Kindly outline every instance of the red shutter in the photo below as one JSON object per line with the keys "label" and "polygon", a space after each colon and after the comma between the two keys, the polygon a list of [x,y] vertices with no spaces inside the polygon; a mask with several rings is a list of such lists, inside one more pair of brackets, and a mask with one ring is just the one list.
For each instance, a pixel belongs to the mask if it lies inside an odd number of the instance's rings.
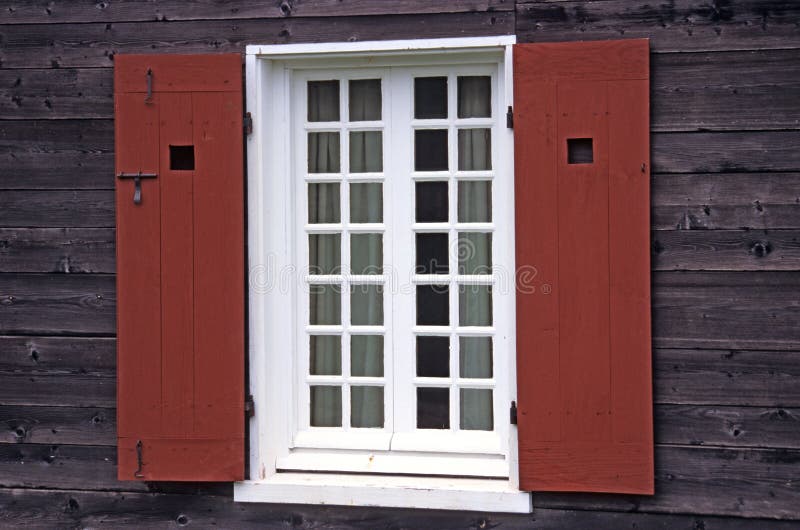
{"label": "red shutter", "polygon": [[[244,479],[244,254],[242,84],[241,55],[115,55],[115,140],[116,160],[118,372],[118,477],[122,480],[225,481]],[[157,175],[153,178],[141,178],[140,203],[135,203],[136,178],[124,178],[139,173]]]}
{"label": "red shutter", "polygon": [[[547,44],[521,44],[514,47],[516,255],[520,283],[517,298],[517,349],[520,486],[525,490],[603,492],[653,494],[653,470],[649,247],[649,60],[647,40]],[[592,163],[570,163],[569,140],[591,138]]]}

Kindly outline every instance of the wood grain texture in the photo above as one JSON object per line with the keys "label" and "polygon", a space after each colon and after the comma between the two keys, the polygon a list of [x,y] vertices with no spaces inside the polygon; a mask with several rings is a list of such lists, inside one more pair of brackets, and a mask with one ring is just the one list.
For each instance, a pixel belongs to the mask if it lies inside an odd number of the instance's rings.
{"label": "wood grain texture", "polygon": [[0,490],[0,525],[32,524],[52,528],[72,527],[155,528],[182,526],[205,528],[220,527],[241,530],[290,527],[299,530],[328,530],[348,528],[371,530],[382,528],[410,528],[422,530],[471,530],[483,528],[494,528],[500,530],[520,530],[534,528],[544,530],[582,529],[615,530],[626,528],[642,530],[750,530],[757,528],[776,530],[793,530],[797,523],[764,519],[739,519],[711,516],[608,512],[538,508],[531,515],[486,514],[466,511],[457,513],[427,510],[380,509],[372,508],[234,503],[230,496],[200,496],[174,493],[164,494],[101,492],[71,490],[53,491],[9,488]]}
{"label": "wood grain texture", "polygon": [[53,406],[28,406],[0,405],[0,443],[72,444],[89,445],[116,445],[116,425],[115,410],[111,408]]}
{"label": "wood grain texture", "polygon": [[14,373],[0,372],[0,403],[11,405],[41,405],[89,407],[116,407],[116,379],[112,376],[89,374],[70,374],[26,373],[20,372]]}
{"label": "wood grain texture", "polygon": [[[657,131],[797,129],[800,125],[800,102],[795,95],[800,89],[800,67],[793,50],[760,50],[686,54],[676,53],[656,54],[651,57],[651,130]],[[0,119],[107,119],[113,117],[112,84],[112,68],[34,68],[0,70]]]}
{"label": "wood grain texture", "polygon": [[115,333],[115,315],[116,293],[113,276],[93,275],[78,275],[0,274],[0,334],[53,335],[111,335]]}
{"label": "wood grain texture", "polygon": [[798,333],[798,300],[796,293],[800,285],[800,271],[759,271],[755,272],[656,272],[653,276],[653,342],[656,347],[726,348],[745,349],[771,349],[800,350],[800,337]]}
{"label": "wood grain texture", "polygon": [[541,493],[533,496],[534,508],[562,508],[575,509],[707,514],[790,519],[797,517],[797,507],[800,502],[800,489],[796,484],[796,471],[800,456],[799,450],[734,449],[667,446],[657,445],[656,450],[656,496],[631,496]]}
{"label": "wood grain texture", "polygon": [[[24,190],[7,190],[0,192],[0,227],[84,227],[89,228],[114,227],[114,193],[109,190],[62,190],[54,191]],[[132,190],[128,195],[132,197]]]}
{"label": "wood grain texture", "polygon": [[289,0],[265,3],[256,3],[245,0],[226,1],[224,5],[212,0],[163,0],[145,3],[138,0],[125,0],[103,3],[87,0],[72,2],[69,7],[42,0],[25,2],[12,0],[3,0],[0,4],[0,24],[87,22],[109,22],[199,20],[207,19],[230,20],[253,18],[317,17],[322,13],[332,17],[375,15],[428,14],[514,10],[514,2],[507,0],[449,0],[445,2],[431,2],[427,0],[404,0],[388,3],[369,0]]}
{"label": "wood grain texture", "polygon": [[381,40],[401,38],[430,38],[514,34],[514,12],[470,12],[466,13],[382,16],[223,20],[213,21],[185,21],[141,23],[31,24],[0,26],[0,61],[4,68],[31,68],[93,66],[113,66],[113,56],[118,53],[198,53],[243,52],[245,45],[250,43],[267,44],[314,42]]}
{"label": "wood grain texture", "polygon": [[518,42],[555,42],[575,40],[596,40],[622,38],[650,38],[653,52],[791,48],[800,48],[800,35],[797,30],[797,21],[800,16],[800,8],[796,3],[779,0],[734,0],[710,3],[700,0],[679,0],[663,3],[653,3],[646,0],[616,0],[582,1],[575,0],[554,2],[524,1],[517,2],[517,30]]}
{"label": "wood grain texture", "polygon": [[0,272],[37,272],[81,274],[96,273],[115,273],[115,231],[111,228],[94,229],[54,228],[0,228]]}
{"label": "wood grain texture", "polygon": [[[24,372],[71,373],[109,375],[114,373],[116,365],[116,339],[110,338],[19,336],[0,336],[0,349],[3,353],[0,357],[0,372]],[[56,399],[54,404],[60,403]]]}
{"label": "wood grain texture", "polygon": [[800,270],[800,230],[686,230],[654,231],[651,240],[653,270],[729,270],[733,271],[754,270]]}
{"label": "wood grain texture", "polygon": [[653,230],[663,230],[768,229],[795,229],[800,226],[800,173],[729,173],[695,174],[655,174],[652,181],[652,204],[651,215]]}
{"label": "wood grain texture", "polygon": [[59,189],[63,190],[90,189],[114,189],[113,123],[109,120],[20,120],[16,121],[0,121],[0,189]]}
{"label": "wood grain texture", "polygon": [[800,374],[800,354],[796,351],[777,351],[678,349],[665,348],[656,350],[654,369],[655,399],[656,403],[691,404],[721,404],[751,406],[770,406],[775,407],[800,406],[800,386],[796,383]]}
{"label": "wood grain texture", "polygon": [[800,450],[800,408],[772,407],[747,407],[706,405],[655,405],[656,442],[663,444],[704,445],[736,447],[788,448]]}

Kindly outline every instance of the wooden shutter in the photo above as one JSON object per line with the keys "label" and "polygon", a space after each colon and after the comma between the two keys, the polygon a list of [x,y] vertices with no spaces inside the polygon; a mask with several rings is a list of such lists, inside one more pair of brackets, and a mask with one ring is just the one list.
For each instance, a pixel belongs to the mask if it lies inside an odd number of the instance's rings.
{"label": "wooden shutter", "polygon": [[[242,76],[241,55],[115,55],[115,139],[116,161],[118,372],[118,477],[122,480],[230,481],[244,478],[244,270]],[[139,178],[140,194],[136,194],[138,172],[156,177]]]}
{"label": "wooden shutter", "polygon": [[514,96],[516,247],[519,288],[517,298],[517,347],[520,486],[525,490],[603,492],[653,494],[653,470],[649,247],[649,61],[647,40],[515,45],[514,50]]}

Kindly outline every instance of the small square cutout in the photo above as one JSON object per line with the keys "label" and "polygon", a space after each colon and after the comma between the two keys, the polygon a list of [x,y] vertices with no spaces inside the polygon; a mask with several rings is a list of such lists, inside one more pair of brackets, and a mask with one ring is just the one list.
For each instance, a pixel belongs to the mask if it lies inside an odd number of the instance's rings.
{"label": "small square cutout", "polygon": [[568,164],[584,164],[593,163],[593,142],[592,138],[571,138],[567,140]]}
{"label": "small square cutout", "polygon": [[172,145],[169,146],[170,152],[170,170],[195,170],[194,145],[176,146]]}

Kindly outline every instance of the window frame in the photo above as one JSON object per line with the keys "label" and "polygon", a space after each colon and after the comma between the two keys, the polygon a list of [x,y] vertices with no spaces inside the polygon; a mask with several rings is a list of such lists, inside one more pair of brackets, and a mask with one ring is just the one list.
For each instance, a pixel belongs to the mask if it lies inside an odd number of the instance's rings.
{"label": "window frame", "polygon": [[[249,383],[256,405],[256,413],[249,421],[250,480],[235,484],[234,500],[303,503],[320,503],[530,512],[530,495],[518,490],[517,435],[515,426],[508,427],[508,479],[467,478],[378,475],[315,474],[296,471],[279,473],[277,464],[292,442],[295,400],[288,399],[294,379],[280,374],[292,374],[292,356],[272,354],[286,350],[286,329],[294,330],[294,308],[295,279],[298,269],[291,241],[295,236],[291,208],[286,207],[287,190],[281,179],[267,179],[263,175],[294,175],[288,142],[293,129],[288,102],[293,80],[290,71],[297,68],[329,68],[333,58],[341,67],[454,65],[478,62],[499,63],[498,86],[503,88],[494,100],[500,102],[496,111],[499,117],[512,102],[511,50],[515,36],[286,45],[248,46],[246,54],[246,103],[254,121],[253,133],[247,138],[249,303]],[[506,331],[508,396],[516,396],[514,310],[502,312],[495,317],[510,320]],[[508,160],[503,171],[513,184],[513,135],[508,129],[501,156]],[[493,219],[493,224],[508,227],[508,239],[513,249],[513,202],[501,218]],[[504,265],[513,289],[514,260]],[[309,467],[314,469],[315,455],[308,455]],[[459,472],[468,461],[451,467]],[[508,422],[503,414],[494,422]],[[284,403],[277,414],[275,404]]]}

